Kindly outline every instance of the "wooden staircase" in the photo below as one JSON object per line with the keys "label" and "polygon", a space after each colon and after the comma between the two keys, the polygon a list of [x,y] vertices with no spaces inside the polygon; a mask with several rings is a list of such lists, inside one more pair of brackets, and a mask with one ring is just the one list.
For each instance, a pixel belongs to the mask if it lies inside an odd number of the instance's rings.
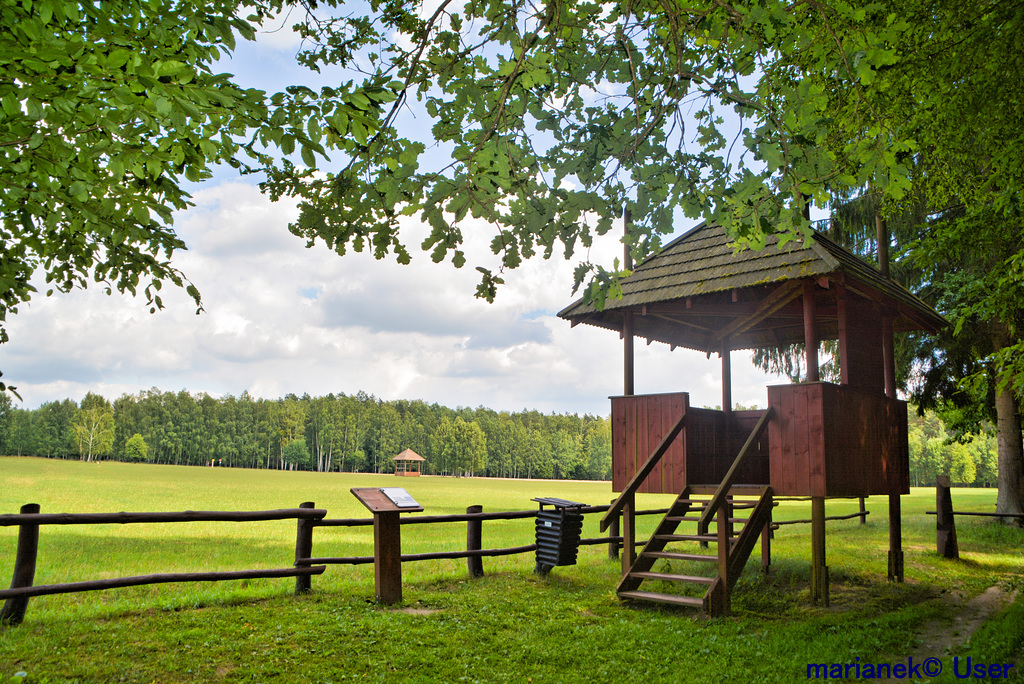
{"label": "wooden staircase", "polygon": [[[633,557],[635,492],[686,425],[686,413],[665,436],[607,512],[600,523],[603,531],[620,512],[623,517],[623,577],[616,590],[621,600],[663,603],[700,608],[712,616],[728,615],[730,608],[730,593],[759,537],[764,537],[762,563],[766,570],[770,561],[768,544],[773,504],[771,487],[767,485],[737,485],[735,480],[742,464],[768,425],[773,412],[770,407],[758,422],[719,485],[688,485],[683,489],[638,555]],[[646,591],[639,588],[646,581],[668,582],[680,589],[686,585],[707,587],[702,597],[664,591]],[[708,574],[682,574],[671,571],[676,561],[708,566]],[[679,525],[696,522],[695,534],[679,533]],[[668,572],[652,570],[659,560],[668,561]],[[714,553],[698,552],[714,544]],[[739,511],[750,511],[746,517],[739,516]],[[701,545],[698,549],[691,548],[694,543]]]}
{"label": "wooden staircase", "polygon": [[[772,498],[770,487],[733,485],[714,522],[714,534],[709,534],[701,529],[702,516],[712,501],[711,497],[718,489],[714,487],[688,486],[673,503],[619,584],[616,592],[619,599],[696,607],[712,616],[728,614],[728,597],[759,537],[770,529]],[[670,590],[641,590],[642,583],[655,581],[672,586]],[[671,566],[685,563],[695,574],[681,574]],[[679,527],[688,523],[697,523],[694,533],[681,533]],[[668,565],[668,571],[652,570],[660,560]],[[699,587],[703,596],[693,596],[692,587]],[[766,568],[769,560],[766,553],[761,560]]]}

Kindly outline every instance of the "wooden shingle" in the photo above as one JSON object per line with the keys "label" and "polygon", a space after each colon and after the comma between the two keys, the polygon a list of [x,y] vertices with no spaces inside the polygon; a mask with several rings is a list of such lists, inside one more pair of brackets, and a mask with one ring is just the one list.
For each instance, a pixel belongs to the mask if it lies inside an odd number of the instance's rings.
{"label": "wooden shingle", "polygon": [[816,283],[821,340],[838,335],[835,296],[837,289],[848,288],[860,296],[879,302],[894,320],[895,330],[939,330],[946,322],[932,308],[898,284],[882,276],[879,271],[817,232],[807,241],[795,240],[780,246],[777,236],[769,236],[764,250],[736,249],[721,226],[702,224],[665,246],[661,252],[642,262],[622,283],[622,298],[607,301],[602,310],[578,300],[558,314],[574,324],[583,322],[621,332],[625,315],[632,316],[635,336],[707,352],[717,351],[726,338],[731,349],[776,347],[804,340],[797,284],[808,279]]}

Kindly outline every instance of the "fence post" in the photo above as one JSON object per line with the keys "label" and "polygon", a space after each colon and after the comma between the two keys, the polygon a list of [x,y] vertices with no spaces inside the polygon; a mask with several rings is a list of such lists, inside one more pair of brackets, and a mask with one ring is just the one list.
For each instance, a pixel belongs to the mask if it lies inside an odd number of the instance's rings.
{"label": "fence post", "polygon": [[866,516],[867,514],[865,497],[861,496],[859,499],[859,511],[860,515],[859,517],[861,526],[866,524]]}
{"label": "fence post", "polygon": [[[478,551],[482,549],[482,519],[467,520],[467,551]],[[472,577],[475,578],[484,576],[482,556],[470,556],[466,558],[468,574]],[[467,507],[466,514],[477,513],[482,513],[483,507],[480,505],[472,505]]]}
{"label": "fence post", "polygon": [[[619,557],[621,542],[616,539],[608,543],[608,558],[611,560],[617,560]],[[616,538],[620,536],[620,520],[621,516],[615,516],[609,525],[609,529],[608,534],[610,538]]]}
{"label": "fence post", "polygon": [[[311,558],[312,552],[314,521],[310,519],[299,518],[297,522],[297,532],[295,552],[295,567],[307,567],[310,563],[304,559]],[[307,575],[303,576],[296,576],[295,594],[301,594],[311,591],[311,576]],[[298,508],[309,509],[315,508],[315,502],[302,502]]]}
{"label": "fence post", "polygon": [[958,545],[951,499],[950,480],[949,476],[937,476],[936,481],[936,519],[937,541],[937,553],[946,559],[959,559]]}
{"label": "fence post", "polygon": [[[39,533],[39,525],[35,523],[22,523],[19,527],[19,533],[15,564],[10,588],[20,588],[33,586],[37,556]],[[16,625],[22,623],[28,604],[29,596],[8,598],[0,611],[0,624]],[[28,504],[21,506],[20,514],[36,514],[40,512],[40,504]]]}

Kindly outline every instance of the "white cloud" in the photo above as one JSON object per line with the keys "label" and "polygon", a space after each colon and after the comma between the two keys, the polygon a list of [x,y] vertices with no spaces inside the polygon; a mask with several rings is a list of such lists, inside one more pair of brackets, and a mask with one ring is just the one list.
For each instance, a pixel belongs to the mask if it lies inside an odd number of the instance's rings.
{"label": "white cloud", "polygon": [[[142,299],[104,295],[101,287],[35,300],[7,323],[12,341],[0,347],[0,367],[30,405],[96,392],[108,397],[153,388],[278,397],[288,392],[318,394],[365,391],[386,399],[417,398],[449,405],[607,414],[609,395],[621,394],[622,346],[616,334],[584,325],[572,328],[554,315],[571,301],[572,262],[535,260],[504,274],[506,284],[493,305],[474,298],[477,274],[470,266],[457,271],[449,263],[435,264],[417,249],[425,230],[412,220],[402,227],[414,258],[408,267],[355,252],[340,258],[320,244],[309,250],[285,228],[297,210],[287,203],[272,204],[253,187],[238,181],[200,189],[195,195],[196,207],[178,218],[178,231],[190,248],[174,260],[203,293],[205,313],[196,317],[193,303],[182,291],[163,291],[167,309],[150,316]],[[692,405],[720,404],[720,362],[697,353],[637,344],[637,392],[690,391]],[[743,403],[765,403],[764,384],[771,384],[737,352],[733,353],[734,400]],[[467,222],[464,229],[468,262],[496,267],[498,259],[488,252],[493,230],[487,224]],[[592,259],[608,263],[622,251],[614,236],[605,236],[589,251]]]}

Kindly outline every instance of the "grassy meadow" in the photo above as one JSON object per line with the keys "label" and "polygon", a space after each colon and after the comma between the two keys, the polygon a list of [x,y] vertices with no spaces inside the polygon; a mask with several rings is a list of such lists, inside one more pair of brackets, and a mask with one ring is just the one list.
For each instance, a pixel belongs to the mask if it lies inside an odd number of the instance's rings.
{"label": "grassy meadow", "polygon": [[[0,682],[192,682],[338,682],[342,681],[617,682],[804,681],[808,663],[905,662],[908,656],[941,658],[954,682],[952,654],[918,652],[923,630],[953,629],[949,596],[975,596],[994,584],[1011,591],[1024,586],[1024,532],[972,517],[956,520],[962,561],[946,561],[935,555],[934,489],[916,489],[903,500],[906,583],[886,582],[887,499],[868,499],[868,524],[854,520],[829,522],[827,552],[832,584],[830,607],[809,603],[810,525],[786,526],[775,534],[771,575],[761,575],[756,551],[733,596],[733,617],[709,620],[684,610],[621,607],[613,594],[620,568],[602,545],[581,548],[578,566],[555,568],[547,578],[534,576],[532,554],[484,559],[485,578],[469,580],[464,560],[405,563],[403,605],[383,608],[373,602],[373,566],[332,566],[313,580],[312,594],[293,597],[294,579],[161,585],[32,598],[22,626],[0,628]],[[288,509],[312,500],[332,518],[369,516],[348,490],[358,486],[404,486],[425,508],[424,514],[458,513],[477,503],[487,511],[534,509],[533,496],[553,496],[597,505],[613,499],[610,483],[304,473],[0,457],[0,513],[16,513],[24,503],[39,503],[43,513],[137,511]],[[153,573],[289,567],[294,557],[295,521],[255,523],[201,523],[41,527],[37,585]],[[1024,668],[1024,603],[1020,600],[989,623],[963,653]],[[403,553],[465,549],[465,523],[403,526]],[[313,556],[372,555],[372,530],[365,528],[316,528]],[[484,522],[484,547],[503,547],[532,543],[533,520]],[[957,489],[952,493],[956,510],[993,510],[994,489]],[[0,587],[10,584],[18,528],[0,529]],[[809,502],[783,502],[775,511],[775,520],[810,518]],[[660,508],[674,498],[668,495],[640,495],[640,508]],[[854,512],[857,501],[829,501],[828,515]],[[596,516],[588,516],[583,536],[598,536]]]}

